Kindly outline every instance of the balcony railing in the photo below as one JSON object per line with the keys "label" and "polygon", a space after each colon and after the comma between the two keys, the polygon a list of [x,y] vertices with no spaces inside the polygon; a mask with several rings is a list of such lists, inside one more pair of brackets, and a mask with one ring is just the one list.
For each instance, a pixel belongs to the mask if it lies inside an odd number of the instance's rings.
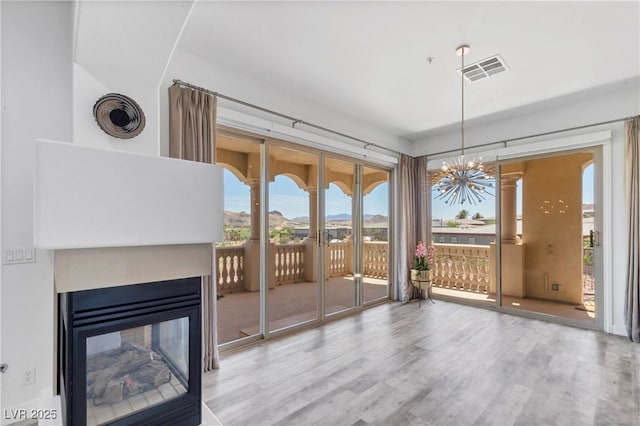
{"label": "balcony railing", "polygon": [[215,251],[217,267],[217,281],[219,294],[224,294],[232,292],[242,291],[244,288],[244,246],[232,246],[230,247],[218,247]]}
{"label": "balcony railing", "polygon": [[365,242],[363,246],[364,267],[363,274],[368,277],[386,279],[388,276],[388,242]]}
{"label": "balcony railing", "polygon": [[342,276],[351,273],[351,259],[352,245],[348,242],[340,242],[338,243],[330,243],[327,252],[327,258],[329,262],[329,277],[332,278],[338,276]]}
{"label": "balcony railing", "polygon": [[[244,291],[245,286],[244,279],[244,246],[216,247],[217,282],[219,295],[233,292]],[[272,279],[275,284],[295,283],[305,281],[305,244],[277,244],[270,252],[272,257],[271,262],[275,267]],[[386,279],[388,275],[388,242],[365,242],[363,246],[364,268],[364,276],[368,277]],[[326,255],[328,262],[327,272],[330,278],[352,274],[352,245],[349,241],[328,244]]]}
{"label": "balcony railing", "polygon": [[281,244],[275,246],[275,280],[276,284],[293,283],[304,281],[304,260],[305,244]]}
{"label": "balcony railing", "polygon": [[441,287],[480,292],[488,292],[489,288],[490,272],[489,246],[454,244],[433,244],[436,248],[433,269],[434,285]]}
{"label": "balcony railing", "polygon": [[[489,246],[454,244],[433,244],[436,248],[433,269],[434,285],[440,287],[479,292],[489,292],[490,271]],[[244,291],[244,246],[233,246],[216,248],[218,291],[222,294],[233,292]],[[273,262],[275,266],[275,275],[273,279],[276,284],[293,283],[305,281],[304,275],[305,259],[305,244],[280,244],[275,246]],[[364,268],[364,276],[384,279],[388,277],[388,242],[365,242],[363,246]],[[330,243],[327,250],[329,263],[328,272],[330,277],[343,276],[351,273],[351,243]],[[584,248],[583,277],[583,292],[586,296],[594,294],[593,248]]]}

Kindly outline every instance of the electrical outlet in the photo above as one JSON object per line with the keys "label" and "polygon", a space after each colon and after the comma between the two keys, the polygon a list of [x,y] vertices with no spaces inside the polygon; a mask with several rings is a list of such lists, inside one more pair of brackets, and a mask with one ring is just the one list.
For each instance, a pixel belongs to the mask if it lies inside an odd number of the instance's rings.
{"label": "electrical outlet", "polygon": [[23,385],[27,385],[34,384],[36,379],[35,372],[35,367],[31,367],[24,370],[23,381]]}

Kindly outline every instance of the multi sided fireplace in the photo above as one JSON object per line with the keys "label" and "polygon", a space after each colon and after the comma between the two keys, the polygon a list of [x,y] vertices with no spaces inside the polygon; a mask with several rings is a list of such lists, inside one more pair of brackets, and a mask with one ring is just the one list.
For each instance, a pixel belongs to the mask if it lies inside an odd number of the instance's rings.
{"label": "multi sided fireplace", "polygon": [[61,396],[64,422],[68,426],[121,425],[197,425],[201,423],[201,338],[200,277],[64,293],[59,297],[59,391]]}

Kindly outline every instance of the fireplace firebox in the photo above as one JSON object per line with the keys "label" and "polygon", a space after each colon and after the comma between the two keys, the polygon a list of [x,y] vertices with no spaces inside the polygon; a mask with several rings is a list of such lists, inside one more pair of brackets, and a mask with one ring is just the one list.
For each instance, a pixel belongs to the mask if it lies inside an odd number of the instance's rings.
{"label": "fireplace firebox", "polygon": [[201,421],[201,301],[200,277],[64,293],[59,295],[59,392],[61,396],[64,423],[68,426],[126,425],[199,425]]}

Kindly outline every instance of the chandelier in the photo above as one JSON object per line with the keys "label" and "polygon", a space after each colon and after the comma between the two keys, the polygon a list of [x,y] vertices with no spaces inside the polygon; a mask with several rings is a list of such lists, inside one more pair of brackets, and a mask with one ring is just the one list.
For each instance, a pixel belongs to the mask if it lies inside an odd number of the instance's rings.
{"label": "chandelier", "polygon": [[493,195],[489,191],[493,186],[492,168],[485,168],[481,157],[465,158],[464,135],[464,57],[470,50],[470,45],[461,45],[456,50],[456,54],[461,57],[462,66],[460,71],[461,75],[462,98],[461,117],[461,156],[444,162],[440,170],[434,174],[434,182],[437,182],[433,189],[438,193],[435,199],[442,199],[447,204],[463,204],[467,202],[475,205],[486,199],[486,195]]}

